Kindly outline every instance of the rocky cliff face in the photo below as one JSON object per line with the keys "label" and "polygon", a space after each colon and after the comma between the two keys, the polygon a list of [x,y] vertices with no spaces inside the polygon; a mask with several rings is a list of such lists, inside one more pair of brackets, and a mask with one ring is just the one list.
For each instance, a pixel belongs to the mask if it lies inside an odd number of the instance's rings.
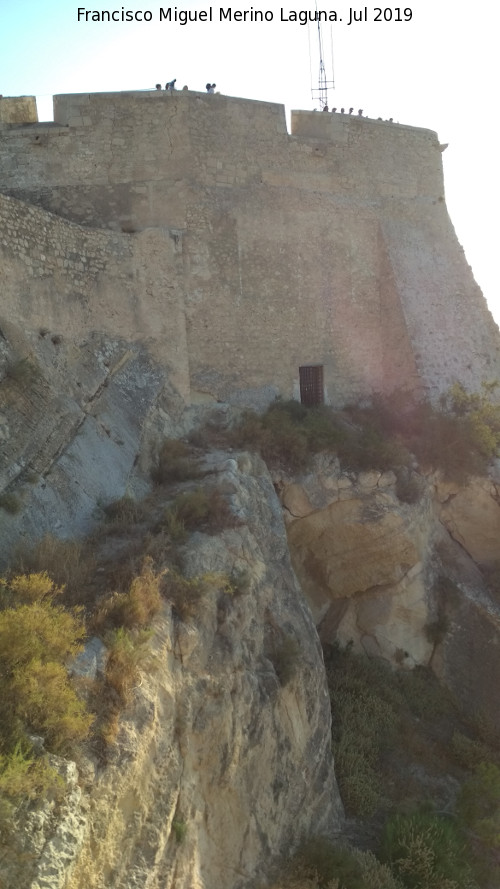
{"label": "rocky cliff face", "polygon": [[336,459],[319,456],[311,473],[300,478],[280,477],[277,481],[284,510],[292,562],[311,607],[323,642],[354,643],[355,650],[391,661],[395,666],[431,665],[436,674],[450,687],[469,713],[485,713],[496,725],[500,725],[500,714],[494,689],[500,677],[498,651],[500,624],[500,605],[485,583],[484,574],[499,561],[500,487],[489,479],[471,479],[467,485],[447,484],[435,477],[421,478],[420,498],[411,505],[398,500],[394,473],[365,472],[357,474],[342,472]]}
{"label": "rocky cliff face", "polygon": [[[90,794],[90,810],[80,851],[67,884],[68,889],[87,886],[126,887],[235,887],[249,885],[268,865],[271,859],[310,831],[339,829],[341,808],[334,781],[329,740],[329,708],[318,641],[289,564],[279,513],[254,494],[269,493],[269,479],[247,476],[240,481],[236,464],[226,468],[223,477],[243,509],[251,507],[251,525],[213,539],[194,539],[184,555],[192,570],[229,571],[234,565],[248,567],[251,573],[250,590],[234,601],[218,602],[215,596],[207,598],[197,619],[190,626],[177,623],[167,608],[159,626],[155,649],[158,667],[137,692],[135,707],[121,727],[115,759],[97,780]],[[300,663],[292,680],[283,688],[272,660],[280,635],[292,635],[300,645]]]}
{"label": "rocky cliff face", "polygon": [[[320,454],[309,473],[293,478],[280,471],[271,476],[261,460],[248,454],[212,451],[204,457],[208,481],[217,484],[240,524],[214,537],[195,532],[181,551],[186,575],[212,574],[245,577],[243,588],[230,594],[217,585],[204,597],[194,618],[181,622],[168,601],[156,623],[150,662],[121,720],[117,741],[105,766],[84,755],[76,765],[60,762],[68,787],[65,801],[23,816],[16,833],[3,844],[4,889],[243,889],[264,880],[272,861],[310,834],[341,832],[343,818],[330,749],[330,711],[319,640],[338,641],[407,669],[419,664],[430,665],[470,711],[483,710],[500,726],[500,712],[495,692],[500,676],[500,607],[484,582],[482,570],[496,564],[500,516],[499,484],[476,478],[465,489],[424,477],[415,503],[400,502],[393,472],[343,473],[336,459]],[[94,525],[96,505],[130,493],[140,496],[149,489],[147,470],[162,436],[184,434],[204,416],[228,414],[224,407],[186,408],[170,387],[167,376],[141,346],[96,334],[76,344],[9,327],[2,341],[2,480],[17,509],[0,509],[4,563],[18,539],[34,540],[48,531],[67,537],[83,533]]]}
{"label": "rocky cliff face", "polygon": [[[215,453],[206,466],[228,498],[241,524],[214,537],[196,533],[182,552],[187,573],[245,574],[245,586],[239,593],[227,594],[215,589],[204,598],[195,618],[185,624],[166,605],[155,627],[152,649],[154,663],[144,673],[130,708],[123,715],[115,748],[105,769],[85,757],[79,765],[81,789],[75,780],[57,824],[48,810],[41,815],[34,845],[31,822],[19,828],[18,847],[9,864],[9,885],[34,889],[59,889],[157,887],[234,889],[255,884],[256,876],[264,876],[272,861],[312,833],[338,833],[342,820],[342,807],[336,786],[330,743],[330,711],[320,645],[311,616],[291,567],[280,506],[264,463],[247,455],[237,460]],[[36,862],[27,868],[25,852],[36,854]]]}

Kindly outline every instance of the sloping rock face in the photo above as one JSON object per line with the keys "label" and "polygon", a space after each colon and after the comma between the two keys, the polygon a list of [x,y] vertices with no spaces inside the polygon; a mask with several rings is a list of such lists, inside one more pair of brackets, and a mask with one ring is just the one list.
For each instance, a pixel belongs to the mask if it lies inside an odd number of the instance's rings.
{"label": "sloping rock face", "polygon": [[425,495],[416,506],[400,503],[395,493],[395,477],[393,473],[363,472],[358,475],[342,473],[336,460],[319,457],[312,472],[297,483],[282,486],[282,496],[293,563],[310,603],[323,641],[353,642],[358,650],[410,666],[428,661],[432,650],[424,632],[432,606],[428,592],[431,560],[432,516],[429,497]]}
{"label": "sloping rock face", "polygon": [[487,479],[474,478],[464,487],[440,482],[436,482],[436,496],[437,512],[440,520],[452,536],[476,562],[482,565],[491,565],[500,561],[500,486]]}
{"label": "sloping rock face", "polygon": [[88,331],[75,341],[44,329],[24,330],[16,325],[2,321],[0,328],[0,496],[8,495],[15,506],[10,510],[0,509],[0,562],[7,560],[12,549],[21,538],[33,541],[47,533],[69,538],[89,531],[95,522],[96,507],[123,496],[124,492],[141,495],[148,489],[140,470],[144,462],[151,463],[150,449],[166,435],[182,433],[183,427],[176,422],[186,407],[170,384],[168,371],[157,364],[144,344]]}
{"label": "sloping rock face", "polygon": [[500,702],[497,691],[500,681],[500,604],[498,599],[485,584],[483,573],[462,546],[458,543],[442,528],[437,535],[435,548],[436,568],[439,573],[436,607],[442,629],[442,636],[433,653],[431,663],[434,672],[453,692],[468,712],[500,730]]}
{"label": "sloping rock face", "polygon": [[381,657],[399,666],[429,665],[471,715],[481,715],[500,728],[500,705],[496,692],[500,679],[500,603],[487,586],[482,569],[500,564],[500,513],[498,485],[488,479],[473,478],[464,486],[442,481],[439,477],[421,478],[422,496],[416,504],[401,503],[396,494],[394,473],[363,472],[358,474],[342,472],[337,460],[318,456],[309,475],[293,479],[281,475],[276,478],[285,517],[292,561],[310,605],[322,641],[354,645],[354,650]]}
{"label": "sloping rock face", "polygon": [[[206,467],[228,498],[241,524],[214,537],[193,534],[182,556],[191,575],[209,572],[245,577],[244,588],[231,594],[214,590],[203,599],[193,620],[182,623],[167,604],[156,627],[152,651],[153,659],[134,694],[134,702],[122,719],[117,745],[106,768],[99,769],[90,761],[80,764],[86,788],[66,819],[66,830],[39,843],[37,867],[28,881],[18,872],[12,884],[21,889],[186,889],[241,889],[263,878],[272,860],[309,834],[339,832],[343,815],[333,769],[330,739],[330,709],[319,640],[309,611],[291,566],[279,503],[264,463],[246,455],[237,460],[215,453]],[[284,673],[282,656],[285,642],[292,653]]]}

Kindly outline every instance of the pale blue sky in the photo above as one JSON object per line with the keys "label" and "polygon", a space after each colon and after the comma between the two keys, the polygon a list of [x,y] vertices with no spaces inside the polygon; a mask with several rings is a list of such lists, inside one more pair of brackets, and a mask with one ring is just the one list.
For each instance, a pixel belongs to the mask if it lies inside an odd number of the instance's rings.
{"label": "pale blue sky", "polygon": [[[497,252],[496,217],[500,203],[497,87],[499,80],[498,32],[500,13],[491,0],[465,5],[452,0],[418,0],[405,6],[381,7],[392,11],[412,9],[412,21],[373,22],[375,6],[366,7],[370,21],[347,26],[350,5],[334,1],[318,3],[318,9],[335,10],[343,20],[332,27],[336,86],[330,105],[363,108],[366,114],[437,130],[441,142],[450,144],[443,156],[447,205],[458,236],[496,320],[500,323],[500,276]],[[178,85],[203,90],[208,79],[217,83],[217,89],[226,94],[284,103],[287,108],[314,108],[311,93],[309,38],[315,51],[317,31],[281,20],[281,6],[273,2],[254,3],[253,10],[270,10],[275,15],[273,23],[220,23],[219,6],[212,4],[214,22],[183,25],[159,21],[159,10],[169,5],[150,1],[123,3],[123,9],[152,11],[152,23],[77,23],[78,2],[71,0],[0,0],[0,92],[4,95],[37,94],[41,119],[49,117],[52,94],[150,88],[176,77]],[[122,4],[101,0],[83,8],[121,11]],[[177,10],[209,9],[209,3],[178,2]],[[283,6],[285,19],[292,9],[315,10],[314,2]],[[253,6],[232,4],[232,11]],[[313,79],[317,80],[316,63],[313,59]],[[356,12],[366,8],[354,5]]]}

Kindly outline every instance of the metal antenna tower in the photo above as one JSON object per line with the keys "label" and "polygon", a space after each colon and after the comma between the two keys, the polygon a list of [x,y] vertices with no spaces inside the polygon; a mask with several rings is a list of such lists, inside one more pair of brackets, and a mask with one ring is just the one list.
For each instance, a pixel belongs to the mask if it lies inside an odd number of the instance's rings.
{"label": "metal antenna tower", "polygon": [[313,100],[319,100],[320,110],[329,106],[328,93],[330,89],[334,89],[333,50],[332,26],[330,24],[330,59],[328,60],[331,73],[331,78],[329,78],[325,62],[324,42],[322,28],[322,23],[319,19],[317,4],[316,5],[316,19],[319,57],[319,66],[318,87],[311,90]]}

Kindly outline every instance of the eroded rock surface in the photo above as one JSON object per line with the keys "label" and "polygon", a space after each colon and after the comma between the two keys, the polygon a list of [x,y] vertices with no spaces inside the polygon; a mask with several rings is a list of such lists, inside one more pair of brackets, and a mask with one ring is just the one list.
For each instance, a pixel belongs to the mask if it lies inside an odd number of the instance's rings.
{"label": "eroded rock surface", "polygon": [[406,660],[408,666],[428,661],[431,649],[423,630],[429,618],[428,582],[432,528],[429,498],[424,496],[416,507],[401,503],[395,495],[395,477],[393,473],[363,472],[357,476],[342,473],[337,461],[318,457],[310,475],[281,487],[293,564],[310,603],[323,640],[329,642],[337,640],[345,644],[352,641],[358,649],[396,661]]}
{"label": "eroded rock surface", "polygon": [[[54,836],[47,836],[30,883],[17,876],[17,889],[191,889],[240,889],[263,877],[272,861],[311,833],[338,833],[344,816],[334,776],[330,735],[330,710],[320,645],[309,610],[291,567],[279,502],[263,462],[246,454],[239,460],[215,453],[206,466],[228,498],[241,524],[214,537],[198,533],[191,536],[182,557],[189,575],[212,572],[245,577],[244,589],[229,594],[213,589],[200,603],[197,615],[182,623],[167,603],[157,623],[150,664],[135,691],[133,704],[124,714],[114,752],[106,768],[85,769],[87,787],[73,816],[78,829],[59,850]],[[291,640],[293,656],[283,673],[282,646]]]}
{"label": "eroded rock surface", "polygon": [[487,565],[500,561],[500,501],[499,486],[488,479],[470,479],[467,485],[461,487],[452,484],[436,483],[436,496],[438,516],[451,535],[468,553],[478,564]]}

